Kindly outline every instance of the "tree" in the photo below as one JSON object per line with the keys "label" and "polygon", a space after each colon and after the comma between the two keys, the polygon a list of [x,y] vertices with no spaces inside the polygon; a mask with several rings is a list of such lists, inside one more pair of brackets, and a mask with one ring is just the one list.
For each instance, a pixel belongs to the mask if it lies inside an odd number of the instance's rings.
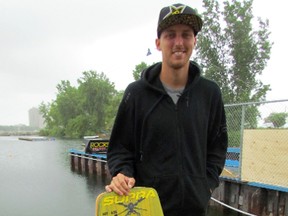
{"label": "tree", "polygon": [[115,119],[119,105],[123,97],[124,93],[124,91],[119,91],[118,93],[117,91],[111,99],[109,104],[106,108],[106,119],[105,123],[106,123],[105,131],[110,131],[112,129]]}
{"label": "tree", "polygon": [[83,108],[82,112],[89,116],[95,116],[94,121],[90,123],[95,128],[102,129],[106,128],[105,127],[106,118],[105,120],[106,112],[106,107],[108,106],[116,92],[114,85],[114,83],[111,83],[104,73],[98,73],[94,71],[87,71],[83,73],[83,77],[79,79],[78,78],[79,90],[82,97],[82,108]]}
{"label": "tree", "polygon": [[286,118],[288,117],[288,113],[284,112],[280,113],[276,113],[275,112],[271,113],[266,119],[265,117],[265,123],[273,123],[274,127],[279,128],[286,124]]}
{"label": "tree", "polygon": [[135,66],[135,70],[133,70],[133,74],[134,80],[136,80],[140,79],[141,75],[143,70],[147,68],[148,66],[145,62],[141,62],[141,63]]}
{"label": "tree", "polygon": [[81,112],[81,107],[79,103],[79,101],[81,97],[76,87],[71,86],[70,82],[68,81],[61,81],[61,83],[57,85],[58,94],[54,103],[55,109],[55,113],[54,118],[57,122],[58,126],[66,127],[70,119],[72,119],[78,116]]}
{"label": "tree", "polygon": [[206,10],[203,14],[203,28],[197,39],[196,53],[197,55],[196,60],[201,66],[206,77],[216,81],[222,90],[224,103],[246,102],[253,101],[260,101],[265,99],[266,94],[270,89],[270,85],[265,85],[258,79],[258,75],[261,75],[270,57],[270,53],[272,44],[269,40],[270,33],[268,30],[269,24],[268,20],[264,21],[258,17],[258,28],[253,31],[252,24],[253,19],[252,8],[253,0],[249,0],[241,2],[236,0],[224,1],[222,11],[217,0],[204,0],[203,5]]}
{"label": "tree", "polygon": [[119,94],[114,87],[114,83],[111,83],[104,73],[98,73],[95,71],[85,71],[82,76],[78,81],[79,87],[72,87],[69,81],[62,81],[57,86],[58,94],[57,92],[56,100],[46,104],[42,103],[39,108],[40,111],[44,117],[46,123],[46,127],[42,132],[46,135],[50,135],[63,137],[64,136],[72,138],[81,138],[86,135],[95,135],[96,133],[100,133],[104,130],[110,129],[107,125],[111,126],[111,121],[114,117],[118,106],[116,104],[119,100]]}
{"label": "tree", "polygon": [[52,103],[45,104],[42,102],[39,109],[43,116],[45,120],[46,126],[42,133],[49,135],[61,137],[67,135],[67,126],[70,120],[75,118],[81,114],[81,108],[79,102],[80,98],[81,98],[76,87],[71,86],[70,81],[61,81],[56,87],[58,91],[56,98],[56,100],[51,102]]}
{"label": "tree", "polygon": [[[217,82],[222,90],[223,99],[225,104],[244,102],[253,102],[264,101],[267,91],[271,90],[269,85],[265,85],[258,79],[265,67],[270,57],[272,44],[269,40],[270,33],[268,30],[269,24],[268,20],[263,21],[260,17],[257,21],[257,27],[253,29],[252,23],[254,17],[252,11],[253,0],[225,0],[221,6],[217,0],[203,0],[204,13],[203,14],[203,26],[202,30],[197,37],[196,56],[196,60],[203,69],[204,76]],[[238,141],[233,142],[233,137],[240,137],[241,127],[242,108],[238,107],[227,113],[227,123],[229,134],[229,146],[239,146]],[[249,118],[245,118],[245,127],[253,128],[257,127],[257,117],[260,115],[256,105],[245,108],[245,113],[249,113]]]}

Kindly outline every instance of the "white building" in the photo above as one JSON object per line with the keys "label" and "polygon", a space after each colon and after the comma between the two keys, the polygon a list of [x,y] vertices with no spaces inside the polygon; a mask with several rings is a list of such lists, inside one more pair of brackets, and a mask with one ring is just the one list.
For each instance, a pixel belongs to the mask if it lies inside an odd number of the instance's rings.
{"label": "white building", "polygon": [[40,128],[40,129],[45,127],[44,123],[44,119],[37,108],[34,107],[29,110],[29,126],[32,127]]}

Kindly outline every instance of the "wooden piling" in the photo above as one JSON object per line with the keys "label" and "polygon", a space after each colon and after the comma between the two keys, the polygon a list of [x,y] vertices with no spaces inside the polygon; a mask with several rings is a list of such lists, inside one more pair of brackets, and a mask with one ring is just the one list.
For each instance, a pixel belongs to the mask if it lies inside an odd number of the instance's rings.
{"label": "wooden piling", "polygon": [[88,160],[89,162],[88,158],[82,157],[81,160],[81,171],[84,173],[88,173],[89,172],[88,167]]}
{"label": "wooden piling", "polygon": [[[261,216],[288,216],[288,190],[283,187],[283,191],[272,189],[264,185],[262,186],[260,185],[254,186],[244,182],[236,181],[229,179],[221,179],[220,186],[213,191],[212,197],[236,209],[241,210],[248,213]],[[210,200],[210,205],[215,205],[214,201]],[[224,206],[219,208],[224,212]]]}
{"label": "wooden piling", "polygon": [[[209,205],[219,207],[219,211],[225,213],[228,207],[224,207],[215,202],[216,200],[225,204],[237,210],[260,216],[288,216],[288,188],[270,185],[261,184],[261,183],[241,181],[240,179],[234,178],[221,177],[219,187],[215,189],[212,195],[212,197],[216,199],[210,201]],[[82,151],[74,150],[70,150],[71,160],[70,158],[71,165],[71,169],[83,173],[89,173],[89,175],[95,175],[103,177],[107,179],[111,178],[106,161],[106,155],[102,154],[88,154]]]}
{"label": "wooden piling", "polygon": [[74,160],[74,167],[76,171],[80,171],[81,169],[81,164],[80,157],[79,157],[76,155],[75,154],[73,158],[74,158],[73,162]]}
{"label": "wooden piling", "polygon": [[109,171],[108,165],[109,164],[105,163],[105,173],[106,177],[110,179],[111,177],[111,175]]}
{"label": "wooden piling", "polygon": [[71,154],[70,157],[70,164],[71,170],[75,170],[74,156]]}
{"label": "wooden piling", "polygon": [[71,165],[71,169],[82,173],[94,174],[105,175],[107,174],[107,168],[105,167],[106,163],[106,155],[102,154],[89,154],[82,151],[76,150],[70,150],[70,154],[71,158],[70,161]]}
{"label": "wooden piling", "polygon": [[89,161],[88,159],[88,164],[89,174],[92,175],[96,174],[96,161],[91,159]]}

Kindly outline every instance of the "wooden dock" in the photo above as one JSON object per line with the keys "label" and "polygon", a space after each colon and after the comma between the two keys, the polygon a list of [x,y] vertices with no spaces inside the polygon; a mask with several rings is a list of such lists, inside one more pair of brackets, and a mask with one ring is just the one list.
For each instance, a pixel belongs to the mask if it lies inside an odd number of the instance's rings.
{"label": "wooden dock", "polygon": [[53,141],[56,139],[54,138],[49,137],[33,136],[24,136],[22,137],[18,137],[19,140],[28,141]]}
{"label": "wooden dock", "polygon": [[[239,154],[240,154],[239,148],[229,148],[227,154],[230,156],[226,158],[225,168],[222,173],[220,179],[220,185],[213,193],[209,205],[217,207],[224,215],[227,211],[227,206],[220,205],[219,202],[239,211],[246,212],[246,215],[269,216],[288,216],[288,188],[275,185],[264,184],[256,182],[246,181],[240,180]],[[89,154],[78,150],[72,149],[69,151],[71,158],[71,169],[78,172],[87,174],[105,176],[105,178],[111,178],[106,161],[107,159],[106,154]],[[238,215],[245,215],[242,213]]]}
{"label": "wooden dock", "polygon": [[[287,179],[286,177],[279,181],[282,178],[277,178],[277,181],[272,182],[268,181],[274,173],[272,168],[265,176],[259,174],[258,178],[251,178],[256,175],[252,170],[250,176],[246,170],[245,173],[245,179],[241,178],[241,173],[243,176],[243,169],[247,169],[252,167],[251,164],[247,165],[244,163],[241,167],[239,162],[240,158],[240,148],[228,148],[227,157],[224,170],[223,171],[220,178],[220,186],[213,192],[212,197],[221,202],[235,209],[238,209],[247,213],[247,215],[272,216],[288,216],[288,194]],[[219,204],[212,200],[211,199],[210,205],[219,207],[223,214],[227,211],[227,207],[220,206]],[[260,161],[251,159],[258,153],[254,148],[254,152],[250,154],[251,160],[248,162],[258,165]],[[277,185],[277,182],[287,182],[281,186]],[[246,155],[248,151],[251,152],[249,149],[243,153]],[[285,164],[278,164],[279,167]],[[266,158],[269,154],[265,154]]]}
{"label": "wooden dock", "polygon": [[[288,188],[272,188],[271,186],[267,185],[256,184],[229,179],[221,178],[220,185],[213,193],[212,197],[236,209],[238,209],[248,213],[250,213],[246,215],[269,216],[288,216]],[[210,204],[212,206],[218,206],[223,213],[223,215],[228,208],[221,206],[217,203],[211,199]]]}
{"label": "wooden dock", "polygon": [[89,154],[79,150],[71,149],[69,151],[71,158],[70,157],[71,163],[71,169],[78,172],[83,173],[87,173],[92,175],[95,174],[110,177],[110,173],[109,173],[106,160],[107,158],[106,154]]}

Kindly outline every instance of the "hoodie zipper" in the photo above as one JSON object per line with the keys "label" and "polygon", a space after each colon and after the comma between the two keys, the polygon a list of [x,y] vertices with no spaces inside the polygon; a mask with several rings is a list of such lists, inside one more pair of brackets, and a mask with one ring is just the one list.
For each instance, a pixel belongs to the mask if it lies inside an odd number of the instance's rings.
{"label": "hoodie zipper", "polygon": [[181,95],[178,101],[176,105],[175,103],[176,121],[176,126],[177,136],[176,134],[177,140],[177,146],[176,146],[178,150],[177,154],[178,164],[180,165],[179,170],[179,174],[178,172],[181,190],[181,206],[185,205],[184,204],[184,188],[185,190],[184,182],[182,176],[184,175],[183,164],[183,147],[181,144],[181,139],[182,141],[181,134],[181,129],[179,115],[179,103],[181,103],[181,99],[183,99],[183,95]]}

